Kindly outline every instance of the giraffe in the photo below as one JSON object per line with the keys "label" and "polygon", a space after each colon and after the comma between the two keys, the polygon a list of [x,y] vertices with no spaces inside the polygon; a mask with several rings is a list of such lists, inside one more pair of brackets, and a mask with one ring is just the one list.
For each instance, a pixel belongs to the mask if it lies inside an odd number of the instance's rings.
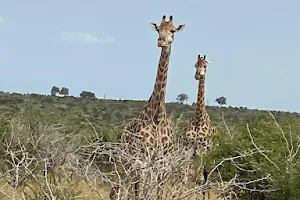
{"label": "giraffe", "polygon": [[[147,148],[152,149],[162,149],[165,155],[173,150],[171,121],[166,116],[165,98],[166,94],[167,75],[171,50],[171,45],[174,40],[175,33],[182,31],[186,25],[182,24],[176,27],[173,23],[173,16],[169,16],[169,21],[166,20],[166,16],[164,15],[160,24],[150,23],[151,28],[157,32],[158,32],[158,39],[157,46],[161,48],[161,53],[158,65],[157,73],[154,88],[152,94],[140,113],[140,114],[125,126],[124,131],[121,137],[121,141],[125,146],[125,150],[134,156]],[[135,191],[135,196],[138,197],[138,182],[134,185]]]}
{"label": "giraffe", "polygon": [[[196,68],[195,79],[199,81],[198,88],[198,94],[195,115],[189,124],[188,128],[186,132],[186,138],[189,148],[193,148],[194,156],[199,155],[203,152],[211,151],[213,146],[212,136],[216,133],[216,129],[211,124],[210,116],[208,114],[206,110],[205,99],[205,77],[207,65],[209,64],[206,58],[205,54],[202,58],[199,54],[197,61],[195,65]],[[208,181],[207,180],[207,172],[204,167],[203,174],[204,182]],[[210,194],[208,191],[208,199],[210,199]],[[204,198],[205,196],[204,192],[203,194]]]}

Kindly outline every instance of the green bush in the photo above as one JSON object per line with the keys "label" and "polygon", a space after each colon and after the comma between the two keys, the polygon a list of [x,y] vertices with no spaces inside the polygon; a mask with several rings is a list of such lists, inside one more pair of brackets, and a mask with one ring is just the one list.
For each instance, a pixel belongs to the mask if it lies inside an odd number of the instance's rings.
{"label": "green bush", "polygon": [[[227,132],[221,132],[219,139],[220,145],[207,157],[208,163],[208,169],[212,168],[213,163],[222,161],[223,158],[235,157],[244,153],[257,152],[248,156],[233,160],[229,160],[223,163],[220,169],[223,179],[228,181],[236,175],[239,181],[245,182],[269,176],[269,179],[259,182],[249,184],[248,187],[253,188],[253,191],[247,191],[239,192],[242,188],[234,188],[239,197],[243,199],[272,199],[294,199],[300,196],[300,156],[297,149],[300,145],[299,134],[299,123],[295,121],[294,124],[284,124],[280,125],[271,118],[264,115],[259,115],[252,119],[247,126],[242,124],[236,127],[230,134]],[[232,140],[228,135],[233,135]]]}

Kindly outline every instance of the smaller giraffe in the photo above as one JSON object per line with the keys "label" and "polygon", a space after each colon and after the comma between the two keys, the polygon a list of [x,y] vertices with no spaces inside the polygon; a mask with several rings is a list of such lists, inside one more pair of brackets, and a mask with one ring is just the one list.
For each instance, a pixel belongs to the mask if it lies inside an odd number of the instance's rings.
{"label": "smaller giraffe", "polygon": [[[191,121],[186,132],[186,141],[189,148],[193,149],[195,155],[201,155],[201,154],[212,150],[213,145],[213,141],[212,136],[216,133],[216,129],[211,124],[210,116],[208,114],[206,110],[205,99],[205,78],[207,65],[210,64],[206,60],[206,54],[202,57],[198,54],[198,59],[195,65],[196,68],[195,79],[199,81],[198,90],[198,94],[196,108],[195,115]],[[204,167],[203,169],[203,178],[205,183],[207,180],[207,173]],[[208,192],[208,200],[210,195]]]}

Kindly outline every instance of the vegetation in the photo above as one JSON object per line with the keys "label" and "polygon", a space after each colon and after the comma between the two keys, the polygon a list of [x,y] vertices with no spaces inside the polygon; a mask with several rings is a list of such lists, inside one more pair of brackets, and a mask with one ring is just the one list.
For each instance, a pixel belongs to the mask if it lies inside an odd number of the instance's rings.
{"label": "vegetation", "polygon": [[62,87],[59,93],[62,95],[66,96],[69,95],[69,89],[65,87]]}
{"label": "vegetation", "polygon": [[226,105],[226,99],[227,101],[226,97],[222,96],[223,97],[220,97],[215,100],[220,106],[225,105]]}
{"label": "vegetation", "polygon": [[91,92],[87,91],[83,91],[80,93],[80,97],[84,98],[85,99],[91,99],[96,98],[95,94]]}
{"label": "vegetation", "polygon": [[69,95],[69,89],[65,87],[62,87],[60,91],[59,87],[55,86],[53,86],[51,90],[51,94],[52,96],[56,96],[58,94],[65,96]]}
{"label": "vegetation", "polygon": [[58,94],[59,92],[60,91],[58,87],[54,86],[53,86],[51,90],[51,94],[52,96],[56,96],[57,92]]}
{"label": "vegetation", "polygon": [[[50,95],[6,93],[0,91],[0,134],[2,138],[2,143],[0,147],[0,171],[11,186],[15,188],[21,188],[29,184],[26,180],[30,180],[32,185],[40,189],[33,192],[25,192],[29,199],[41,199],[52,196],[49,192],[49,186],[52,192],[59,194],[64,194],[62,199],[69,199],[82,195],[79,190],[73,189],[80,186],[66,187],[70,184],[68,174],[70,166],[77,166],[70,156],[67,160],[73,165],[67,165],[62,154],[67,147],[69,152],[76,152],[76,156],[80,155],[80,159],[86,159],[86,152],[90,152],[92,147],[87,145],[91,141],[98,140],[102,142],[119,142],[123,127],[130,120],[136,116],[146,102],[142,101],[122,100],[111,100],[97,99],[92,92],[83,91],[79,97],[68,96],[68,90],[53,87]],[[207,108],[212,120],[218,131],[217,140],[219,144],[213,151],[205,156],[204,162],[208,171],[212,171],[211,178],[212,182],[220,182],[219,174],[222,174],[222,181],[234,183],[225,191],[236,195],[240,199],[263,199],[290,200],[300,198],[300,159],[299,155],[300,141],[300,114],[296,113],[276,111],[271,112],[244,108],[209,106]],[[168,113],[175,125],[177,139],[182,137],[188,121],[193,116],[194,106],[173,102],[166,105]],[[49,165],[51,158],[59,166],[54,173],[65,181],[65,186],[50,185],[40,181],[45,177],[45,166]],[[100,168],[109,169],[109,165],[105,164],[106,156],[97,156],[96,165]],[[32,155],[24,158],[28,165],[21,165],[17,168],[10,163],[21,162],[23,155]],[[17,181],[14,175],[18,171],[18,180],[25,180],[24,183]],[[57,92],[66,96],[56,97]],[[54,152],[50,155],[46,152]],[[87,182],[87,179],[79,179]],[[26,153],[22,152],[26,148]],[[101,182],[98,186],[105,183]],[[64,173],[63,177],[60,173]]]}
{"label": "vegetation", "polygon": [[178,95],[176,99],[178,101],[176,102],[183,103],[189,99],[188,95],[184,93],[182,93]]}

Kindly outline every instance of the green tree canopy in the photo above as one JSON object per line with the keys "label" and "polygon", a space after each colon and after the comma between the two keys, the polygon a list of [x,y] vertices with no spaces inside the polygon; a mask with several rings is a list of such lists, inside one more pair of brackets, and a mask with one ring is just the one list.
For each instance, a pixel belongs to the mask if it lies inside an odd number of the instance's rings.
{"label": "green tree canopy", "polygon": [[95,93],[93,93],[89,91],[83,91],[80,93],[80,97],[81,97],[85,99],[91,99],[96,98]]}
{"label": "green tree canopy", "polygon": [[59,87],[55,86],[53,86],[51,90],[51,94],[52,96],[56,96],[56,94],[60,92],[60,91]]}
{"label": "green tree canopy", "polygon": [[182,93],[178,95],[176,99],[179,103],[182,103],[188,100],[188,98],[189,98],[187,94],[183,93]]}
{"label": "green tree canopy", "polygon": [[69,89],[65,87],[62,87],[59,93],[62,95],[66,96],[69,95]]}

